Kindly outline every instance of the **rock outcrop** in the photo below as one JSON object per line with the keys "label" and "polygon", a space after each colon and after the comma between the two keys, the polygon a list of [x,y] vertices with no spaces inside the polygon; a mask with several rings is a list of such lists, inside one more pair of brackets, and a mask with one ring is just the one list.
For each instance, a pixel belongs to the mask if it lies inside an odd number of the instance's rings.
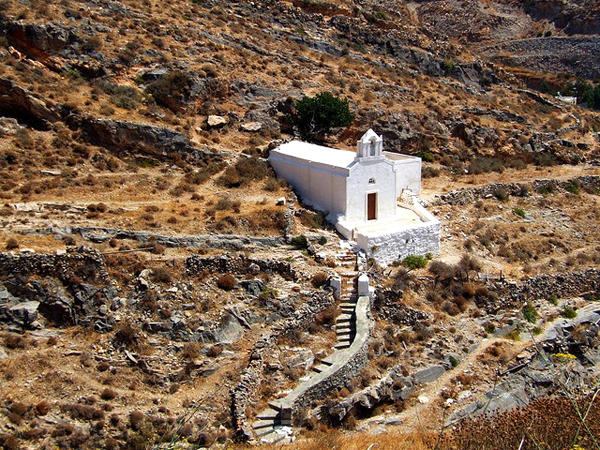
{"label": "rock outcrop", "polygon": [[54,123],[60,120],[60,115],[55,107],[36,97],[30,92],[12,81],[5,78],[0,78],[0,116],[12,117],[23,123],[39,129],[46,130]]}

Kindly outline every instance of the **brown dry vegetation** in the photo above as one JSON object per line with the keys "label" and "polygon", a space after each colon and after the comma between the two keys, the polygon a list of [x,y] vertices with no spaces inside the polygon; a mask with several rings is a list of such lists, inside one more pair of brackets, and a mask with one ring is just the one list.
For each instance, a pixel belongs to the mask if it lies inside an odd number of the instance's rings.
{"label": "brown dry vegetation", "polygon": [[[0,338],[9,358],[0,361],[0,448],[145,448],[148,444],[185,438],[195,446],[228,445],[233,434],[229,391],[238,381],[254,341],[280,317],[300,307],[305,292],[325,285],[331,264],[320,265],[298,249],[243,249],[247,255],[292,261],[302,273],[297,283],[268,272],[255,275],[267,288],[243,306],[261,318],[234,343],[213,345],[168,338],[151,329],[182,313],[188,329],[200,332],[221,321],[224,307],[238,307],[245,293],[235,285],[250,274],[204,273],[188,278],[182,259],[192,252],[218,256],[220,250],[165,247],[155,239],[144,243],[116,237],[93,243],[86,234],[54,235],[49,227],[91,226],[150,232],[168,236],[208,234],[281,237],[287,226],[287,206],[277,204],[280,197],[291,198],[291,187],[276,178],[264,159],[279,140],[293,137],[286,116],[294,99],[327,91],[348,99],[357,118],[351,126],[330,136],[330,144],[351,150],[365,129],[386,130],[386,149],[420,155],[424,160],[424,197],[487,183],[597,175],[599,114],[576,107],[556,107],[534,99],[523,87],[536,87],[544,80],[554,87],[573,80],[571,76],[550,76],[525,68],[491,67],[500,81],[473,85],[448,75],[430,75],[416,63],[395,56],[394,42],[424,50],[443,63],[472,63],[475,59],[464,35],[447,38],[419,16],[419,11],[402,2],[236,2],[158,1],[86,2],[80,0],[25,2],[2,0],[0,16],[35,24],[59,23],[67,27],[89,21],[95,25],[81,31],[74,53],[95,64],[95,52],[102,51],[105,76],[89,75],[61,51],[41,56],[21,50],[29,58],[20,60],[7,51],[8,39],[0,35],[0,77],[9,79],[61,112],[61,119],[44,127],[18,116],[0,135],[0,249],[17,252],[27,248],[46,253],[87,244],[104,254],[110,283],[127,306],[114,306],[117,322],[111,332],[99,333],[91,325],[51,328],[52,336],[3,332]],[[477,270],[519,279],[529,275],[599,266],[600,241],[598,192],[533,192],[517,199],[499,194],[461,207],[444,205],[433,208],[443,223],[442,255],[427,268],[410,274],[397,269],[378,281],[399,293],[394,302],[432,314],[412,328],[380,316],[369,348],[370,366],[350,384],[335,391],[330,398],[338,400],[369,385],[402,361],[407,374],[433,358],[430,348],[463,352],[506,322],[478,325],[481,303],[495,299],[473,276]],[[471,374],[452,370],[426,393],[434,400],[425,407],[415,400],[379,405],[372,414],[404,413],[405,434],[350,434],[311,422],[294,448],[435,448],[446,393],[466,385],[477,395],[490,388],[494,373],[509,362],[526,344],[499,338],[469,357]],[[516,448],[527,434],[526,449],[548,441],[546,425],[554,427],[560,448],[571,447],[573,419],[567,403],[556,399],[536,401],[530,409],[462,425],[442,439],[442,448]],[[269,357],[252,416],[308,372],[292,364],[297,347],[311,350],[318,361],[329,354],[336,338],[332,326],[340,310],[334,306],[321,313],[307,331],[296,330],[281,338]],[[159,148],[146,151],[107,146],[86,138],[72,118],[76,116],[128,121],[172,129],[209,156],[199,160]],[[534,135],[574,124],[573,113],[582,124],[559,137],[575,144],[570,148],[552,140],[541,154],[527,149]],[[325,228],[323,215],[295,204],[293,234],[309,233]],[[488,19],[501,4],[490,0],[475,8],[484,19],[478,39],[495,39]],[[358,21],[349,30],[367,30],[368,39],[330,26],[345,17]],[[166,66],[172,73],[157,81],[143,80],[142,70]],[[324,230],[327,238],[320,248],[331,262],[337,248],[336,235]],[[230,123],[220,128],[208,126],[207,116],[225,116]],[[526,30],[501,39],[536,35],[542,25],[535,24]],[[255,121],[264,123],[260,131],[242,131],[240,124]],[[356,429],[364,418],[352,415],[342,427]],[[16,281],[24,285],[45,280],[36,275]],[[505,121],[492,111],[509,112],[519,117]],[[190,74],[197,78],[197,92],[189,89]],[[460,259],[466,254],[481,263],[480,267]],[[566,419],[557,424],[540,411]],[[451,18],[448,5],[432,2]],[[147,268],[152,272],[142,284],[140,274]],[[382,29],[385,39],[378,45],[376,37]]]}

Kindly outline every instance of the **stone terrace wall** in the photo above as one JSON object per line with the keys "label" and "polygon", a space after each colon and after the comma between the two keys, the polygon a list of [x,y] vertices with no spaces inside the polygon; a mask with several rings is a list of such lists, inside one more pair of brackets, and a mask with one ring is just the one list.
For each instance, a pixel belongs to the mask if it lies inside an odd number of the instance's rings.
{"label": "stone terrace wall", "polygon": [[505,196],[515,196],[522,197],[528,195],[531,190],[538,191],[543,188],[550,190],[556,189],[562,191],[567,191],[566,186],[570,183],[576,184],[581,188],[589,192],[598,192],[600,189],[600,176],[580,176],[567,181],[548,179],[544,179],[536,180],[532,183],[492,183],[480,188],[463,189],[449,192],[440,196],[430,203],[433,207],[444,204],[455,205],[463,205],[474,202],[475,200],[493,197]]}
{"label": "stone terrace wall", "polygon": [[207,270],[219,272],[246,273],[256,273],[260,272],[269,273],[276,273],[287,279],[296,280],[298,275],[289,262],[270,259],[258,259],[248,258],[243,255],[237,255],[227,254],[211,257],[202,257],[198,255],[192,255],[186,259],[186,274],[192,276],[200,274],[203,270]]}
{"label": "stone terrace wall", "polygon": [[488,288],[499,296],[498,302],[489,305],[489,310],[497,310],[503,308],[519,307],[528,301],[543,299],[549,299],[553,296],[564,298],[589,294],[596,299],[600,294],[600,270],[593,268],[581,271],[568,272],[554,275],[540,275],[532,277],[520,284],[505,281],[501,281],[490,284]]}
{"label": "stone terrace wall", "polygon": [[78,234],[88,241],[96,243],[106,242],[112,239],[128,239],[143,242],[153,241],[168,247],[189,247],[196,248],[200,247],[231,250],[242,250],[249,247],[270,248],[285,245],[285,240],[281,237],[252,237],[236,235],[223,235],[213,234],[186,236],[173,236],[147,232],[101,227],[69,227],[65,228],[55,227],[49,227],[44,229],[31,230],[30,234],[55,235],[63,235]]}
{"label": "stone terrace wall", "polygon": [[75,250],[62,254],[46,254],[28,253],[22,254],[0,253],[0,277],[7,277],[13,275],[24,275],[35,274],[45,276],[53,276],[63,280],[68,280],[76,275],[83,278],[96,277],[105,280],[108,278],[103,257],[97,251],[80,251]]}
{"label": "stone terrace wall", "polygon": [[246,440],[253,440],[253,434],[251,426],[246,413],[256,402],[258,390],[262,381],[265,355],[270,352],[279,337],[294,329],[304,329],[314,322],[317,315],[335,302],[331,292],[314,292],[310,300],[297,310],[293,317],[273,326],[272,331],[263,335],[258,339],[250,353],[249,363],[242,373],[238,384],[232,391],[232,408],[235,427],[240,438]]}

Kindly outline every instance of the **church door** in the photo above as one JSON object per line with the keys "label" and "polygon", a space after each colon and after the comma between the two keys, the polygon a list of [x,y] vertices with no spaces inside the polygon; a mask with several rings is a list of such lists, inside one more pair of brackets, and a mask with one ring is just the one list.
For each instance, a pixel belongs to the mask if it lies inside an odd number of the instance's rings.
{"label": "church door", "polygon": [[369,193],[367,197],[367,220],[373,220],[377,219],[377,193]]}

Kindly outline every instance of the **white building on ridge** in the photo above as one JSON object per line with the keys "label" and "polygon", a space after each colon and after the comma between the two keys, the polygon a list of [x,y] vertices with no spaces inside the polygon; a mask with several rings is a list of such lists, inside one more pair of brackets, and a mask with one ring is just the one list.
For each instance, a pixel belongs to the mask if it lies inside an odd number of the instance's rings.
{"label": "white building on ridge", "polygon": [[297,141],[289,142],[271,151],[269,160],[277,175],[291,184],[304,203],[328,213],[327,218],[346,239],[356,241],[359,247],[381,264],[386,265],[411,254],[439,253],[440,239],[440,222],[414,199],[421,191],[421,158],[383,151],[383,139],[369,129],[358,142],[356,153]]}

